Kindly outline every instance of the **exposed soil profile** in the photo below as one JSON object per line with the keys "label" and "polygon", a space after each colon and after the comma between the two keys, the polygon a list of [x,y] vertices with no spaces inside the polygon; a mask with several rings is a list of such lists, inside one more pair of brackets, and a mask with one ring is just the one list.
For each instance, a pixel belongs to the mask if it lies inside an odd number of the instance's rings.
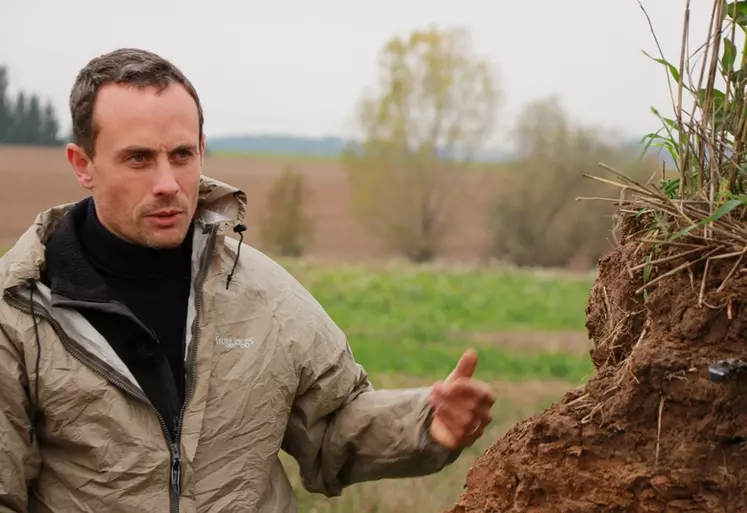
{"label": "exposed soil profile", "polygon": [[[645,245],[628,241],[599,262],[599,273],[587,306],[587,329],[595,347],[590,352],[598,372],[586,385],[566,394],[560,402],[514,426],[476,461],[468,475],[465,490],[449,513],[529,512],[533,513],[670,512],[747,512],[747,377],[735,375],[721,384],[709,380],[709,365],[728,358],[747,358],[747,274],[736,268],[721,291],[717,290],[734,267],[736,258],[711,261],[700,306],[703,262],[652,284],[646,301],[636,290],[643,284],[641,270],[629,271],[645,261]],[[660,276],[686,260],[677,258],[657,268]],[[636,231],[630,225],[623,232]]]}

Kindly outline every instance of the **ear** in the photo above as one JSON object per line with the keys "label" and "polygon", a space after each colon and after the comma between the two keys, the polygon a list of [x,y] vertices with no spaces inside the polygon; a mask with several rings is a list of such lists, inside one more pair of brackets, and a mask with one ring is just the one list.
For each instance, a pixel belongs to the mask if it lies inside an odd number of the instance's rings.
{"label": "ear", "polygon": [[204,133],[200,142],[200,147],[199,152],[200,150],[200,159],[201,165],[204,161],[204,158],[206,146],[206,137]]}
{"label": "ear", "polygon": [[84,150],[79,146],[71,143],[66,146],[66,151],[67,157],[76,175],[77,179],[81,186],[87,189],[92,189],[93,186],[92,177],[90,173],[90,159]]}

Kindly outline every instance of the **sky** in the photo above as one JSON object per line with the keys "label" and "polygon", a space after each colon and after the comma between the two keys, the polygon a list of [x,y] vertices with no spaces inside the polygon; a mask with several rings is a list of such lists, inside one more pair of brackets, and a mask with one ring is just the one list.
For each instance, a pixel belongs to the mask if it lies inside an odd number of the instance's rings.
{"label": "sky", "polygon": [[[129,1],[109,3],[87,0],[0,0],[0,64],[9,66],[11,93],[20,88],[53,100],[65,131],[70,127],[66,100],[77,71],[92,58],[122,46],[145,48],[163,55],[181,68],[198,89],[206,116],[206,136],[245,133],[280,133],[314,136],[351,134],[354,129],[355,106],[362,93],[377,80],[377,57],[388,38],[431,26],[468,28],[476,54],[490,62],[502,94],[493,144],[503,146],[520,111],[528,102],[555,95],[574,120],[636,138],[660,126],[650,109],[653,104],[665,111],[671,103],[664,69],[640,52],[659,53],[638,0],[291,0]],[[676,62],[679,55],[685,0],[642,0],[666,56]],[[712,2],[692,0],[693,41],[700,43],[706,33]]]}

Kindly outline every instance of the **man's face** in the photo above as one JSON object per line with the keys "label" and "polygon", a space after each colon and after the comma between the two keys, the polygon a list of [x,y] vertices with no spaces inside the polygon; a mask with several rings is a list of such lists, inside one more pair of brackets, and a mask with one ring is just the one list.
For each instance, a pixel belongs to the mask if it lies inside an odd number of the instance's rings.
{"label": "man's face", "polygon": [[100,89],[96,99],[93,116],[98,132],[95,144],[95,157],[91,160],[80,146],[68,145],[67,156],[82,186],[91,191],[101,223],[114,234],[129,242],[154,248],[176,247],[183,241],[196,209],[205,140],[200,141],[198,110],[194,100],[181,85],[173,84],[158,94],[154,88],[139,88],[109,84]]}

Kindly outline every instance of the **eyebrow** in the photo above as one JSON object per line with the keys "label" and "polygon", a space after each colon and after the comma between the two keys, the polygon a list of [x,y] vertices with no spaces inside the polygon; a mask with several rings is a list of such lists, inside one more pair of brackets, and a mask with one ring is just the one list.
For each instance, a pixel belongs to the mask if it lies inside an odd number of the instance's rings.
{"label": "eyebrow", "polygon": [[[135,145],[131,145],[120,149],[116,153],[117,157],[122,158],[127,155],[139,153],[144,154],[151,155],[156,153],[156,150],[148,147]],[[198,150],[197,145],[185,143],[176,146],[168,152],[171,153],[183,150],[188,150],[196,153]]]}

